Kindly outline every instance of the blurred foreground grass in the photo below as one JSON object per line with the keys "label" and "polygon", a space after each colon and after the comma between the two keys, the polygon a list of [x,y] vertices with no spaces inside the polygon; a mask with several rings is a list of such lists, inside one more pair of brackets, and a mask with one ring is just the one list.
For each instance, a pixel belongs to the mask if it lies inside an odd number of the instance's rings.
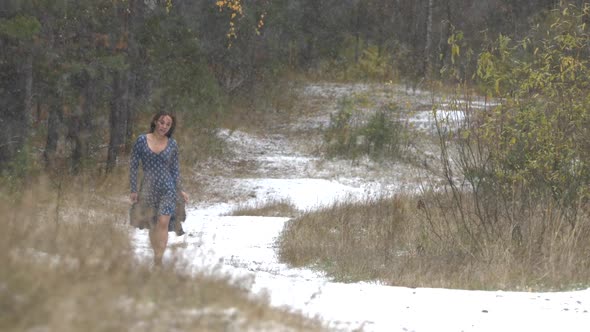
{"label": "blurred foreground grass", "polygon": [[69,178],[59,181],[45,177],[29,181],[27,188],[12,194],[3,193],[3,199],[0,203],[0,212],[3,217],[0,237],[0,330],[5,331],[253,331],[319,331],[325,329],[318,321],[310,320],[296,314],[270,307],[266,299],[252,296],[245,285],[228,277],[211,273],[185,273],[178,266],[155,270],[137,260],[130,242],[130,228],[126,225],[128,205],[123,175],[108,178],[88,177]]}

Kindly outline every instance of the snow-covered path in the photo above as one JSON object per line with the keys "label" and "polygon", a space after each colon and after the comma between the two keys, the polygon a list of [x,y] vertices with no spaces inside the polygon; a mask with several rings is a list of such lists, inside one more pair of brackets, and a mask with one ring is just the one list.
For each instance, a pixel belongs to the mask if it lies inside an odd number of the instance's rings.
{"label": "snow-covered path", "polygon": [[[590,329],[590,290],[556,293],[496,292],[435,289],[418,289],[384,286],[372,283],[357,283],[349,284],[330,282],[319,273],[305,269],[293,269],[279,262],[276,255],[275,240],[288,218],[267,217],[223,216],[230,208],[226,203],[208,207],[190,210],[185,226],[187,234],[181,237],[171,236],[168,258],[174,253],[182,255],[186,260],[194,264],[193,269],[204,269],[233,275],[255,293],[268,295],[271,305],[286,306],[310,316],[319,316],[336,329],[353,330],[362,327],[364,331],[582,331]],[[314,179],[298,179],[299,191],[293,191],[288,185],[291,181],[285,181],[285,192],[278,192],[280,185],[273,187],[272,192],[277,195],[289,193],[302,196],[300,207],[314,200],[313,195],[322,195],[322,188],[327,189],[324,200],[338,193],[333,187],[356,194],[358,189]],[[136,231],[136,237],[139,251],[149,259],[150,252],[145,231]],[[260,196],[269,190],[264,186],[259,186]]]}
{"label": "snow-covered path", "polygon": [[[221,203],[201,202],[189,209],[184,227],[187,234],[177,238],[171,233],[169,247],[165,259],[169,261],[176,255],[180,255],[193,265],[188,268],[229,274],[254,293],[268,295],[271,305],[288,307],[311,317],[319,317],[336,329],[374,331],[555,331],[590,332],[590,289],[579,291],[548,293],[472,291],[440,289],[393,287],[370,283],[333,283],[317,271],[291,268],[278,261],[275,242],[288,217],[226,216],[238,202],[229,200]],[[257,176],[242,178],[221,177],[209,179],[210,183],[218,183],[218,189],[227,188],[229,198],[234,195],[247,198],[252,202],[287,199],[301,210],[313,209],[343,198],[356,198],[404,189],[404,169],[389,171],[393,176],[387,181],[380,180],[366,181],[341,165],[323,163],[320,169],[315,158],[295,153],[284,140],[277,144],[272,141],[281,137],[262,138],[238,132],[225,137],[234,143],[238,153],[243,148],[241,157],[253,160],[257,166]],[[134,234],[138,256],[152,259],[146,232],[137,230]]]}
{"label": "snow-covered path", "polygon": [[[185,225],[187,235],[180,237],[171,237],[171,248],[181,248],[178,252],[194,264],[193,268],[229,273],[257,294],[267,294],[272,305],[289,307],[312,317],[317,316],[328,322],[331,327],[348,331],[360,328],[366,331],[587,331],[590,327],[590,290],[549,293],[471,291],[440,289],[393,287],[370,283],[342,283],[330,282],[320,274],[310,270],[290,268],[277,260],[274,241],[288,218],[264,217],[241,217],[219,216],[226,206],[215,206],[208,209],[193,209]],[[144,234],[137,234],[138,242],[143,242]]]}

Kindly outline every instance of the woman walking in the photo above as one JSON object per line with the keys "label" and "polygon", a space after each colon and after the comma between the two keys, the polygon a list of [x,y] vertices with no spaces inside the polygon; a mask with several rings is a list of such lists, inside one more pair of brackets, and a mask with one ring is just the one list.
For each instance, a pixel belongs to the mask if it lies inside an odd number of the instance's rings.
{"label": "woman walking", "polygon": [[[180,175],[178,155],[178,146],[172,135],[176,126],[176,118],[170,113],[162,111],[154,115],[150,124],[150,132],[138,137],[133,147],[130,165],[130,186],[131,192],[130,197],[132,204],[141,201],[143,206],[148,206],[156,211],[157,217],[152,222],[149,233],[151,245],[154,252],[154,263],[159,267],[162,263],[162,258],[166,249],[168,240],[168,228],[171,216],[175,213],[177,188],[180,188]],[[138,169],[140,161],[142,165],[143,175],[139,193],[137,186]],[[180,190],[183,199],[187,202],[189,197],[185,192]]]}

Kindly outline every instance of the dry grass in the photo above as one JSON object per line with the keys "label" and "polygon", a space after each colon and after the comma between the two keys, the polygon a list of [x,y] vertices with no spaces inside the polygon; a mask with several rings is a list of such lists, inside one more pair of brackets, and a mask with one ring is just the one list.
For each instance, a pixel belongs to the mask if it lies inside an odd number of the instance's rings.
{"label": "dry grass", "polygon": [[226,277],[207,274],[188,274],[178,268],[168,267],[157,271],[140,263],[135,257],[129,236],[130,229],[125,225],[128,206],[126,199],[126,186],[121,184],[120,178],[104,178],[100,181],[78,178],[70,178],[59,181],[44,179],[31,181],[30,189],[8,196],[0,204],[0,211],[4,217],[3,228],[0,236],[0,331],[153,331],[157,330],[196,331],[257,331],[262,330],[317,331],[324,330],[320,323],[286,311],[271,308],[265,299],[253,297],[245,286]]}
{"label": "dry grass", "polygon": [[266,202],[259,202],[253,205],[249,204],[240,204],[227,215],[233,216],[255,216],[278,217],[294,217],[300,214],[300,211],[296,208],[292,202],[286,199],[280,199],[278,200],[273,200]]}
{"label": "dry grass", "polygon": [[330,207],[316,211],[307,213],[300,217],[289,222],[280,237],[280,255],[281,259],[297,266],[312,265],[326,270],[338,280],[353,281],[379,278],[385,270],[389,269],[388,263],[401,254],[411,250],[412,243],[407,243],[404,237],[406,224],[408,219],[406,203],[403,199],[388,200],[372,198],[362,202],[348,202],[336,203]]}
{"label": "dry grass", "polygon": [[[376,198],[361,202],[343,202],[322,210],[307,213],[289,223],[279,239],[281,260],[296,266],[313,266],[326,271],[336,279],[341,281],[380,280],[388,284],[413,287],[435,287],[473,289],[536,290],[557,290],[587,287],[590,279],[590,264],[587,259],[590,252],[590,220],[587,215],[581,216],[574,227],[560,220],[559,211],[550,211],[551,207],[541,206],[529,213],[528,218],[521,223],[522,237],[516,240],[510,228],[499,229],[496,238],[487,238],[474,232],[476,241],[458,224],[454,224],[451,200],[440,194],[429,194],[422,197],[399,196],[392,198]],[[470,206],[464,205],[465,213],[469,215]]]}

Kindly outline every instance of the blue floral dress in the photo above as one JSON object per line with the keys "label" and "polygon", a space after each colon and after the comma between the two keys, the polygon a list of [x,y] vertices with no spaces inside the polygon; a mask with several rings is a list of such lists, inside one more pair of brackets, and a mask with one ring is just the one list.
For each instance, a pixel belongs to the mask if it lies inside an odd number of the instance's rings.
{"label": "blue floral dress", "polygon": [[173,215],[175,210],[177,188],[180,189],[178,151],[178,147],[176,141],[169,137],[168,143],[165,149],[158,153],[154,152],[149,148],[146,135],[145,134],[138,137],[133,147],[130,164],[130,184],[131,192],[137,192],[137,181],[139,164],[141,161],[143,173],[143,177],[138,195],[143,204],[146,204],[156,209],[160,215]]}

